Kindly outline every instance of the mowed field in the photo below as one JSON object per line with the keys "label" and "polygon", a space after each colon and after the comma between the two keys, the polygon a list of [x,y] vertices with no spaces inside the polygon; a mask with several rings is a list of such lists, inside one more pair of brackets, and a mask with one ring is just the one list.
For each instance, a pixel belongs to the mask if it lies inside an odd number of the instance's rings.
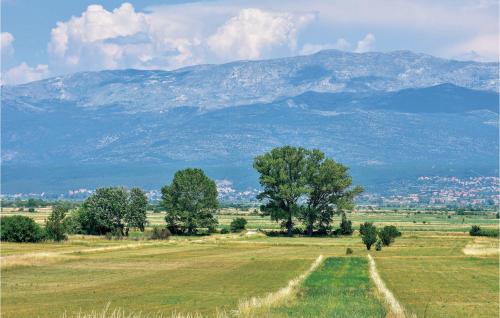
{"label": "mowed field", "polygon": [[[190,237],[173,237],[168,241],[128,240],[107,240],[103,238],[77,235],[62,243],[21,244],[2,243],[1,259],[2,317],[82,317],[93,311],[102,312],[108,305],[110,313],[116,308],[145,317],[155,317],[160,313],[167,318],[174,314],[212,316],[236,316],[241,304],[252,298],[273,299],[296,278],[308,271],[319,255],[324,256],[321,265],[295,287],[282,300],[249,313],[252,317],[382,317],[391,315],[390,309],[370,278],[367,253],[357,233],[348,238],[269,237],[252,233]],[[403,236],[397,239],[395,244],[380,251],[370,251],[382,279],[409,316],[426,317],[499,317],[499,282],[498,239],[471,237],[466,232],[474,223],[491,229],[499,225],[493,216],[444,216],[388,212],[384,213],[359,213],[349,215],[356,225],[369,219],[377,225],[394,224],[403,230]],[[258,216],[246,216],[249,220],[248,228],[273,228],[276,224]],[[223,226],[228,224],[235,215],[221,215],[220,222]],[[150,223],[162,222],[162,214],[150,214]],[[27,213],[43,223],[42,213]],[[346,247],[353,248],[353,254],[346,255]]]}

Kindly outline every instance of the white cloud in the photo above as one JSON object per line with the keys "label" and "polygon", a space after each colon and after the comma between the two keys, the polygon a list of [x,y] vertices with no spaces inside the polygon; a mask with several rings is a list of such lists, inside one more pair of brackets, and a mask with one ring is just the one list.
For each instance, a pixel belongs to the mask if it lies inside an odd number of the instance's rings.
{"label": "white cloud", "polygon": [[294,53],[296,49],[299,30],[315,19],[314,15],[309,13],[296,14],[288,12],[267,11],[258,9],[248,9],[227,5],[186,4],[166,6],[150,9],[146,12],[136,12],[131,4],[125,3],[110,12],[99,5],[91,5],[78,17],[73,17],[65,22],[58,22],[56,27],[52,30],[48,51],[52,62],[51,67],[60,71],[92,70],[121,68],[162,69],[171,69],[194,64],[226,62],[235,59],[252,59],[264,57],[276,50]]}
{"label": "white cloud", "polygon": [[334,49],[346,51],[350,49],[351,45],[348,41],[343,38],[339,38],[334,44],[313,44],[307,43],[304,45],[300,51],[300,54],[306,55],[315,53],[321,51],[321,50]]}
{"label": "white cloud", "polygon": [[259,9],[245,9],[240,11],[238,15],[230,19],[222,26],[217,29],[216,33],[208,39],[208,47],[219,56],[238,59],[254,59],[261,58],[265,51],[275,47],[285,45],[293,51],[296,49],[297,39],[297,32],[304,26],[313,20],[314,16],[310,14],[300,15],[294,15],[289,13],[273,12],[263,11]]}
{"label": "white cloud", "polygon": [[[109,11],[99,5],[91,5],[80,15],[58,23],[52,30],[50,42],[48,46],[51,72],[55,74],[75,71],[126,68],[151,69],[172,69],[195,64],[227,62],[236,59],[270,58],[298,54],[309,54],[325,49],[352,50],[356,52],[366,52],[374,49],[375,35],[384,34],[384,41],[377,44],[377,49],[384,50],[409,49],[450,57],[463,56],[473,51],[482,58],[496,60],[499,54],[492,52],[492,44],[474,35],[489,34],[498,37],[497,18],[498,4],[495,0],[396,1],[392,0],[369,1],[365,0],[340,1],[320,0],[271,1],[265,0],[216,0],[208,2],[195,2],[148,7],[142,12],[137,12],[129,2]],[[367,32],[372,31],[356,43],[349,33]],[[341,38],[333,43],[323,39],[331,38],[332,32]]]}
{"label": "white cloud", "polygon": [[16,66],[3,73],[2,72],[1,85],[7,84],[12,85],[25,83],[42,79],[48,76],[49,72],[48,65],[44,64],[40,64],[35,67],[31,67],[24,62]]}
{"label": "white cloud", "polygon": [[149,25],[147,16],[142,13],[136,13],[132,5],[126,2],[111,12],[106,10],[101,5],[90,5],[80,17],[72,17],[68,22],[58,22],[56,27],[52,29],[50,42],[48,46],[49,53],[58,63],[62,63],[71,68],[88,67],[92,64],[96,69],[105,68],[115,68],[123,66],[128,58],[141,58],[140,51],[147,51],[148,47],[142,45],[144,41],[141,37],[141,33],[147,33]]}
{"label": "white cloud", "polygon": [[1,48],[2,56],[6,56],[11,55],[14,53],[13,43],[14,41],[14,37],[11,33],[7,32],[1,32],[0,39]]}
{"label": "white cloud", "polygon": [[486,34],[477,36],[452,46],[444,49],[444,54],[450,56],[454,58],[466,60],[487,61],[498,61],[499,57],[499,48],[500,40],[498,34]]}
{"label": "white cloud", "polygon": [[354,51],[358,53],[362,53],[366,52],[371,51],[373,50],[374,44],[376,40],[374,35],[372,33],[368,33],[364,38],[357,42],[357,46],[355,50]]}

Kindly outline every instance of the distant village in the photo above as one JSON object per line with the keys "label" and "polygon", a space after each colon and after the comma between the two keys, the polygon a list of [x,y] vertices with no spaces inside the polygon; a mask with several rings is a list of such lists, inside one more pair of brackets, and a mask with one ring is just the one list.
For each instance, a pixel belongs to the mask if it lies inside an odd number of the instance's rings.
{"label": "distant village", "polygon": [[[408,182],[404,184],[394,185],[389,193],[378,193],[367,191],[360,195],[357,200],[358,205],[371,206],[398,207],[417,207],[426,206],[449,207],[498,207],[500,203],[500,195],[498,191],[500,184],[500,177],[482,176],[466,178],[434,176],[421,176],[413,182]],[[255,195],[259,192],[259,188],[250,188],[242,191],[236,189],[230,180],[216,180],[220,201],[225,204],[259,205]],[[65,200],[80,201],[92,194],[95,190],[82,188],[71,190],[63,194],[31,193],[2,194],[2,199],[7,200],[34,198],[48,200]],[[145,192],[151,202],[159,201],[161,197],[159,190],[150,190]]]}

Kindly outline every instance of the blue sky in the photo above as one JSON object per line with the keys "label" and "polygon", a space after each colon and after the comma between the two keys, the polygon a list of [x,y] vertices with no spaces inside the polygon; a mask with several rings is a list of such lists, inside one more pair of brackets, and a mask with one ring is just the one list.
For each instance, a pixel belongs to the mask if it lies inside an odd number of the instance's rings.
{"label": "blue sky", "polygon": [[337,1],[333,0],[251,1],[226,0],[193,2],[160,0],[125,1],[29,0],[1,0],[2,84],[15,84],[80,71],[129,68],[152,69],[172,69],[201,63],[220,63],[244,59],[261,59],[312,53],[322,49],[337,49],[360,52],[408,49],[447,58],[497,62],[499,41],[498,22],[498,0],[446,0],[442,1],[366,0]]}

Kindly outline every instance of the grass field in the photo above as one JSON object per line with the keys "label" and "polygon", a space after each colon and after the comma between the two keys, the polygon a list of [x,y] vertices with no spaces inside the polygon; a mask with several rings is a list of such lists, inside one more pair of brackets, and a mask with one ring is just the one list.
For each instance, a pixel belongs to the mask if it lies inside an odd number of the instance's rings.
{"label": "grass field", "polygon": [[[264,314],[271,317],[381,317],[387,310],[368,275],[367,252],[357,234],[343,238],[267,237],[262,235],[219,234],[199,237],[173,237],[170,241],[124,240],[107,240],[103,238],[77,235],[62,243],[19,244],[2,242],[1,317],[61,317],[66,312],[68,317],[75,317],[78,312],[84,313],[105,308],[109,304],[110,308],[120,308],[129,313],[155,314],[160,312],[169,318],[172,312],[212,316],[219,312],[233,313],[243,300],[276,292],[309,269],[320,254],[326,257],[324,263],[306,279],[286,303],[269,309]],[[407,218],[406,214],[391,215],[387,213],[351,215],[355,224],[365,220],[374,221],[377,225],[395,224],[404,229],[403,236],[397,239],[395,244],[379,252],[371,251],[381,277],[408,313],[421,317],[499,317],[499,282],[498,239],[470,237],[466,232],[472,223],[493,228],[499,223],[492,216],[468,218],[464,224],[458,215],[451,218],[416,214],[415,218],[426,218],[432,224],[413,223],[413,216]],[[258,216],[250,216],[250,227],[260,221],[264,228],[273,223]],[[233,215],[221,217],[220,223],[228,225]],[[353,255],[345,256],[346,247],[352,247]],[[156,213],[150,220],[161,219]]]}
{"label": "grass field", "polygon": [[296,300],[285,305],[273,309],[265,314],[265,316],[272,317],[377,317],[386,317],[386,310],[377,296],[374,288],[371,283],[368,271],[367,259],[363,257],[341,257],[339,258],[328,258],[317,271],[313,272],[306,280]]}

